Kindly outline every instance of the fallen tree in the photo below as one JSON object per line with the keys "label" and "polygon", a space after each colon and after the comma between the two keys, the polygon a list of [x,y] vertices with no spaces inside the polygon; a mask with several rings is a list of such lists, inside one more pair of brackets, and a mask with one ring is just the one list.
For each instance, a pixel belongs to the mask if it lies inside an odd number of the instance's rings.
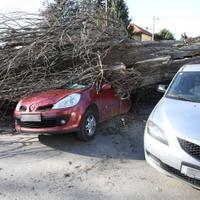
{"label": "fallen tree", "polygon": [[13,13],[9,15],[0,15],[0,101],[16,101],[23,96],[35,92],[59,87],[68,82],[87,82],[91,83],[97,80],[104,82],[110,82],[122,98],[128,97],[131,92],[140,87],[155,84],[165,80],[170,80],[178,69],[184,64],[189,63],[196,63],[200,62],[200,39],[196,38],[185,41],[141,42],[135,41],[128,38],[126,31],[119,20],[105,16],[102,12],[90,14],[80,11],[63,23],[59,20],[55,20],[55,13],[51,13],[51,17],[43,15],[36,15],[25,13]]}
{"label": "fallen tree", "polygon": [[195,38],[183,41],[170,41],[148,42],[138,42],[131,40],[124,40],[120,43],[115,46],[108,54],[104,61],[107,63],[117,62],[119,61],[125,64],[128,69],[133,67],[137,71],[141,73],[142,79],[143,79],[139,87],[144,86],[155,84],[166,80],[171,80],[174,75],[181,66],[188,63],[200,63],[200,37]]}

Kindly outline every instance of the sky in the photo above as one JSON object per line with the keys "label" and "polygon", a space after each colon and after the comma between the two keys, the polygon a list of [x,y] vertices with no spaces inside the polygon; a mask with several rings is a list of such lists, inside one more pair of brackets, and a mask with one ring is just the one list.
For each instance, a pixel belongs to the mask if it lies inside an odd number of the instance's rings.
{"label": "sky", "polygon": [[145,29],[148,27],[150,32],[152,31],[153,23],[153,16],[159,19],[155,23],[155,32],[159,32],[161,29],[165,28],[171,31],[175,35],[176,39],[180,39],[182,33],[186,32],[189,37],[195,37],[200,35],[200,0],[126,0],[129,10],[130,17],[131,17],[133,22],[139,26]]}
{"label": "sky", "polygon": [[[129,8],[129,13],[134,23],[146,30],[146,26],[150,32],[152,31],[153,21],[153,16],[159,19],[155,23],[155,32],[159,32],[163,28],[169,29],[175,35],[176,39],[179,39],[182,33],[186,32],[186,34],[190,37],[200,36],[200,28],[199,24],[200,16],[200,0],[126,0],[127,4]],[[19,10],[30,12],[37,12],[42,5],[43,0],[0,0],[0,12],[9,12]]]}
{"label": "sky", "polygon": [[18,11],[35,12],[37,12],[42,5],[42,2],[45,0],[0,0],[0,12],[2,13]]}

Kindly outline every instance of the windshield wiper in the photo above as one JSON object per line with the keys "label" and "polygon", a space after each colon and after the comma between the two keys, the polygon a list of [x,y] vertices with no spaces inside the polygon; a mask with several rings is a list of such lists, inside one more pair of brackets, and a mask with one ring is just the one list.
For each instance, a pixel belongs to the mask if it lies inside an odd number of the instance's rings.
{"label": "windshield wiper", "polygon": [[188,101],[192,102],[193,100],[182,96],[176,95],[169,95],[169,94],[165,97],[167,97],[179,100]]}

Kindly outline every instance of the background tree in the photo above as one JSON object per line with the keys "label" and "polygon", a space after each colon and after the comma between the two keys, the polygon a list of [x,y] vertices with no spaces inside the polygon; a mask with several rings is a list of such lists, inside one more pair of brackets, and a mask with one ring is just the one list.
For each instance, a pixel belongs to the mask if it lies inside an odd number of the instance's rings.
{"label": "background tree", "polygon": [[127,35],[130,35],[129,31],[127,28],[130,22],[130,20],[128,12],[128,8],[124,0],[108,0],[108,7],[106,15],[105,12],[106,0],[55,0],[48,4],[48,1],[44,4],[46,9],[42,12],[42,14],[46,20],[44,21],[51,25],[55,23],[55,22],[63,24],[65,24],[70,21],[73,23],[74,18],[81,18],[85,17],[86,20],[89,16],[89,18],[93,18],[98,24],[98,26],[103,26],[106,30],[109,26],[110,28],[114,27],[120,29],[124,29],[124,33]]}
{"label": "background tree", "polygon": [[[123,22],[126,28],[129,24],[131,20],[129,16],[129,12],[128,7],[125,1],[123,0],[108,0],[108,10],[109,14],[117,16],[117,18],[121,19]],[[97,5],[101,7],[105,8],[105,2],[106,4],[105,0],[97,0]]]}
{"label": "background tree", "polygon": [[129,12],[127,4],[123,1],[125,0],[117,0],[116,3],[116,11],[117,13],[119,18],[122,19],[122,20],[127,28],[127,26],[128,26],[131,20],[130,20],[129,16]]}
{"label": "background tree", "polygon": [[174,34],[168,30],[166,29],[162,29],[159,33],[155,34],[155,40],[175,40]]}
{"label": "background tree", "polygon": [[79,5],[77,0],[54,0],[53,2],[49,3],[46,0],[44,3],[45,9],[46,10],[42,11],[42,15],[44,15],[48,21],[54,23],[52,22],[58,21],[62,23],[64,23],[67,21],[69,21],[72,16],[76,15],[77,10],[79,9]]}

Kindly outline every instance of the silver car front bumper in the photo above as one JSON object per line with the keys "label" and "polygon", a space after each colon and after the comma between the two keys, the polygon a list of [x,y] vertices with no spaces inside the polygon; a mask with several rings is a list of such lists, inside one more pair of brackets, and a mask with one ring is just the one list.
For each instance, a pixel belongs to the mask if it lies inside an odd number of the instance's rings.
{"label": "silver car front bumper", "polygon": [[155,139],[151,136],[145,131],[144,142],[144,148],[146,161],[153,167],[163,173],[170,176],[177,177],[186,182],[197,188],[200,188],[200,162],[196,159],[194,158],[183,150],[180,145],[175,145],[171,146],[166,145]]}

